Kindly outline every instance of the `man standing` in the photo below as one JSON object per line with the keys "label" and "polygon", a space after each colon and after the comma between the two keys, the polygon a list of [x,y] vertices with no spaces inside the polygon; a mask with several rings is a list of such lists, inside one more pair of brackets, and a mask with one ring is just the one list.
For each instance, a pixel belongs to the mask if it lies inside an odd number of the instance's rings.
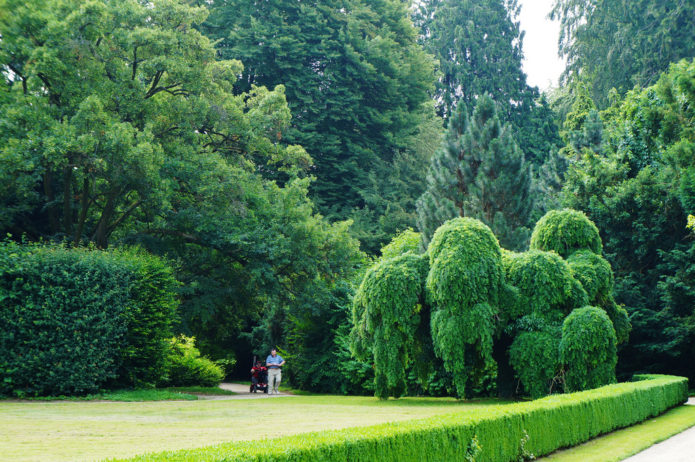
{"label": "man standing", "polygon": [[283,358],[277,354],[277,350],[273,348],[270,355],[266,358],[266,365],[268,369],[268,394],[277,394],[279,393],[278,389],[281,381],[281,369],[285,362]]}

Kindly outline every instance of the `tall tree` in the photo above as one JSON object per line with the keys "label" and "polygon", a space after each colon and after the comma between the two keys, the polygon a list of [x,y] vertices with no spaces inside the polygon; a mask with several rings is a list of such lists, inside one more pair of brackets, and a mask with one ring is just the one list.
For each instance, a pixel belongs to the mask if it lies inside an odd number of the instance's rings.
{"label": "tall tree", "polygon": [[440,114],[446,118],[452,117],[458,102],[471,106],[481,96],[488,93],[500,106],[500,117],[503,121],[512,123],[519,143],[527,159],[537,165],[542,164],[553,147],[560,144],[552,114],[545,99],[541,99],[537,89],[528,85],[522,67],[522,54],[523,34],[516,19],[520,8],[517,0],[427,0],[418,3],[414,21],[420,26],[422,40],[426,49],[438,59],[440,75],[434,96]]}
{"label": "tall tree", "polygon": [[[287,345],[290,332],[302,332],[302,322],[313,312],[327,312],[336,304],[347,304],[344,287],[362,258],[357,242],[348,235],[346,223],[330,224],[316,213],[308,196],[310,159],[301,147],[281,142],[291,119],[283,88],[250,87],[249,92],[234,94],[233,87],[244,66],[233,60],[218,61],[212,42],[197,30],[208,12],[183,0],[157,0],[152,2],[101,0],[51,0],[43,2],[0,1],[0,74],[2,78],[0,117],[0,232],[36,239],[64,239],[76,244],[91,241],[100,246],[136,244],[174,260],[181,286],[182,331],[196,335],[204,352],[218,357],[251,351],[241,334],[263,324],[266,344]],[[270,323],[276,312],[283,314],[285,323]]]}
{"label": "tall tree", "polygon": [[511,249],[522,249],[526,244],[530,233],[528,226],[533,204],[531,193],[531,175],[530,166],[513,138],[510,125],[501,126],[494,101],[487,95],[479,99],[470,119],[463,104],[459,106],[450,121],[446,139],[433,157],[427,176],[427,191],[417,200],[418,224],[426,245],[434,232],[442,223],[457,216],[477,218],[489,226],[499,239],[502,246]]}
{"label": "tall tree", "polygon": [[560,21],[562,30],[559,42],[561,55],[566,56],[567,64],[564,76],[568,80],[587,79],[591,85],[591,94],[601,108],[609,104],[610,89],[616,88],[621,95],[636,86],[643,87],[655,83],[661,73],[665,71],[670,63],[695,55],[695,38],[692,33],[695,28],[695,0],[662,1],[656,0],[556,0],[552,17]]}
{"label": "tall tree", "polygon": [[[356,0],[322,0],[314,2],[290,0],[251,1],[247,0],[217,0],[212,2],[212,14],[203,29],[218,41],[218,51],[223,58],[240,59],[246,66],[235,88],[239,92],[247,91],[254,85],[274,86],[284,83],[289,105],[294,116],[291,129],[282,135],[286,141],[303,145],[315,161],[313,195],[322,212],[329,217],[343,219],[365,206],[364,192],[371,188],[370,173],[389,171],[389,167],[407,147],[407,140],[418,131],[419,125],[428,119],[431,108],[427,103],[433,82],[433,60],[417,45],[417,33],[410,20],[407,5],[399,0],[360,1]],[[377,251],[385,237],[369,246]]]}
{"label": "tall tree", "polygon": [[589,104],[576,113],[573,133],[600,136],[600,144],[579,136],[568,139],[568,151],[574,155],[563,191],[565,204],[585,211],[602,232],[606,256],[615,270],[615,300],[627,307],[633,327],[629,343],[622,354],[619,369],[626,373],[641,371],[676,373],[693,377],[693,370],[687,364],[694,351],[695,326],[694,322],[695,288],[692,260],[694,249],[692,236],[686,228],[687,216],[695,211],[695,131],[693,126],[695,101],[695,63],[683,61],[675,65],[652,86],[642,90],[632,90],[625,98],[601,113],[599,118]]}

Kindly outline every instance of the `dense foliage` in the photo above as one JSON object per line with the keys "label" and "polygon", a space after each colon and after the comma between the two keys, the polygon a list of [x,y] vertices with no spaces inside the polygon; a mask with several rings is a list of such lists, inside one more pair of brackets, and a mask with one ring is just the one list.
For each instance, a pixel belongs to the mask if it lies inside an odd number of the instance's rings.
{"label": "dense foliage", "polygon": [[667,69],[670,63],[695,56],[695,39],[691,33],[695,28],[695,2],[691,0],[674,1],[648,0],[556,0],[552,15],[561,22],[560,51],[567,59],[566,79],[587,79],[590,83],[593,97],[603,108],[608,104],[613,87],[622,95],[635,86],[644,87],[655,83],[661,73]]}
{"label": "dense foliage", "polygon": [[170,348],[166,357],[166,375],[157,385],[164,386],[184,387],[189,386],[217,387],[224,378],[224,369],[207,358],[201,356],[199,351],[195,346],[195,339],[191,337],[180,336],[170,339],[169,344]]}
{"label": "dense foliage", "polygon": [[493,100],[486,95],[479,98],[471,115],[467,113],[465,105],[461,104],[449,122],[446,138],[431,160],[427,175],[427,190],[417,201],[418,225],[426,245],[438,227],[446,221],[457,216],[477,218],[488,225],[506,248],[519,249],[525,247],[529,232],[527,225],[534,205],[531,192],[531,170],[512,135],[512,127],[508,124],[502,127]]}
{"label": "dense foliage", "polygon": [[[353,208],[362,209],[376,206],[378,210],[363,210],[357,214],[360,237],[373,254],[385,243],[393,232],[414,224],[409,210],[402,209],[409,196],[413,201],[421,190],[416,186],[407,184],[408,171],[397,171],[413,162],[422,166],[426,165],[412,137],[418,135],[435,142],[428,127],[434,117],[428,94],[434,83],[433,60],[418,45],[416,31],[408,17],[407,4],[398,0],[367,2],[352,0],[324,0],[319,2],[222,0],[211,2],[211,15],[202,29],[216,40],[219,53],[224,59],[239,59],[246,65],[235,87],[238,92],[248,92],[256,85],[272,86],[285,85],[289,107],[294,117],[289,130],[283,133],[284,140],[303,145],[314,160],[316,181],[312,186],[313,196],[322,213],[332,218],[346,219],[354,213]],[[374,188],[384,195],[403,194],[407,197],[390,197],[386,202],[369,200]],[[393,180],[406,182],[394,185]]]}
{"label": "dense foliage", "polygon": [[177,284],[170,269],[158,258],[134,251],[106,252],[50,246],[3,243],[0,247],[0,348],[0,371],[4,379],[0,383],[0,394],[25,395],[53,395],[95,392],[107,385],[134,386],[154,386],[167,375],[168,340],[176,314],[177,303],[174,292]]}
{"label": "dense foliage", "polygon": [[369,351],[373,353],[375,373],[376,396],[385,400],[389,396],[401,397],[406,391],[406,369],[410,362],[410,357],[425,348],[420,344],[428,342],[428,336],[422,337],[420,325],[429,314],[428,310],[423,310],[424,300],[424,284],[428,269],[428,257],[409,254],[399,256],[383,260],[368,270],[355,296],[353,319],[357,332],[356,336],[361,342],[370,341]]}
{"label": "dense foliage", "polygon": [[614,328],[612,323],[605,311],[594,307],[584,307],[573,311],[564,321],[562,327],[562,339],[560,343],[561,360],[567,367],[565,374],[565,388],[570,391],[579,391],[593,388],[610,383],[615,382],[615,368],[617,361],[616,346],[617,342]]}
{"label": "dense foliage", "polygon": [[[627,308],[633,328],[629,344],[622,350],[619,370],[624,374],[634,371],[672,371],[693,377],[693,369],[686,365],[694,352],[695,325],[693,321],[695,301],[695,280],[692,276],[693,241],[691,232],[686,227],[688,214],[692,214],[694,209],[692,181],[695,162],[695,131],[693,127],[695,100],[695,63],[684,61],[673,66],[653,87],[628,93],[626,98],[600,114],[592,123],[598,124],[599,142],[575,152],[575,160],[568,171],[563,193],[565,205],[584,211],[597,224],[603,238],[605,254],[615,271],[615,300]],[[587,103],[583,112],[577,111],[576,129],[586,131],[592,106]],[[618,331],[618,340],[624,340]]]}
{"label": "dense foliage", "polygon": [[579,250],[587,249],[596,254],[600,254],[602,250],[602,244],[597,227],[581,212],[574,210],[558,210],[547,213],[537,224],[531,237],[530,248],[547,251],[553,251],[564,258]]}
{"label": "dense foliage", "polygon": [[454,414],[425,419],[332,431],[318,432],[259,441],[230,443],[205,448],[150,454],[129,459],[133,461],[178,461],[204,459],[222,459],[230,461],[311,461],[319,459],[327,461],[407,461],[418,462],[424,460],[482,460],[498,462],[509,462],[528,459],[529,455],[542,456],[564,447],[573,446],[602,434],[646,420],[686,401],[688,395],[687,380],[681,377],[663,376],[641,376],[637,382],[611,385],[599,389],[543,399],[532,402],[493,406],[477,411],[475,416],[467,418]]}

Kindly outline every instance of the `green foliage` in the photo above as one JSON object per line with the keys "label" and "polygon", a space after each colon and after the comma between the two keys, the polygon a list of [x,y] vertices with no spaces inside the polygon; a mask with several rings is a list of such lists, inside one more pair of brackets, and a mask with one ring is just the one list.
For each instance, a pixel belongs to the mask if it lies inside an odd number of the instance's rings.
{"label": "green foliage", "polygon": [[217,386],[224,378],[224,370],[208,358],[201,357],[200,352],[195,346],[195,338],[181,335],[170,340],[170,351],[166,361],[167,369],[167,377],[159,384],[163,386],[178,387],[198,386],[209,387]]}
{"label": "green foliage", "polygon": [[[291,129],[283,133],[283,139],[303,146],[314,159],[316,180],[311,190],[322,213],[332,219],[347,219],[357,208],[362,236],[367,242],[369,252],[375,253],[388,237],[382,229],[392,226],[391,218],[403,229],[414,224],[412,218],[391,216],[379,224],[381,213],[407,213],[402,199],[391,196],[399,191],[415,199],[418,193],[405,184],[394,187],[404,165],[397,156],[408,152],[411,138],[432,120],[433,111],[428,94],[434,84],[433,61],[416,42],[417,34],[410,20],[407,5],[399,0],[368,2],[352,0],[323,0],[319,2],[297,2],[293,0],[273,0],[262,2],[232,0],[211,2],[211,16],[202,28],[217,42],[218,53],[225,59],[241,59],[245,67],[235,85],[238,92],[248,92],[254,85],[285,86],[289,107],[294,117]],[[369,197],[374,190],[372,180],[379,182],[376,189],[389,199],[386,205]],[[376,214],[364,209],[369,206],[379,208]],[[409,159],[421,162],[417,154]]]}
{"label": "green foliage", "polygon": [[536,250],[531,250],[527,252],[517,254],[507,253],[503,260],[506,278],[506,282],[518,289],[518,297],[515,304],[506,306],[507,318],[512,321],[521,316],[531,314],[550,322],[559,322],[573,310],[587,304],[587,296],[581,285],[573,276],[569,264],[555,253]]}
{"label": "green foliage", "polygon": [[564,321],[562,327],[562,339],[560,343],[560,352],[561,360],[565,367],[565,388],[569,391],[579,391],[595,388],[615,382],[615,368],[617,361],[616,345],[617,341],[612,322],[604,310],[594,307],[585,307],[574,310]]}
{"label": "green foliage", "polygon": [[654,84],[660,73],[666,70],[671,63],[695,55],[695,40],[690,32],[695,28],[695,19],[692,14],[695,4],[692,0],[677,2],[664,2],[657,0],[611,0],[587,2],[583,0],[556,0],[552,16],[561,22],[560,52],[568,59],[564,77],[570,80],[589,79],[593,98],[604,108],[609,102],[612,90],[624,94],[635,86],[644,86]]}
{"label": "green foliage", "polygon": [[[601,230],[606,256],[615,272],[615,301],[618,305],[619,319],[612,315],[619,341],[622,337],[618,323],[627,324],[622,306],[626,307],[632,327],[629,343],[621,349],[620,374],[635,371],[676,372],[693,378],[693,370],[687,365],[694,352],[692,341],[695,325],[692,321],[695,296],[690,232],[685,227],[688,214],[693,214],[693,193],[689,186],[695,166],[694,158],[695,134],[692,123],[695,104],[695,63],[682,60],[661,76],[656,85],[643,89],[636,89],[601,113],[603,139],[599,146],[583,149],[568,168],[563,194],[564,205],[584,211]],[[601,307],[609,312],[616,308],[610,305]]]}
{"label": "green foliage", "polygon": [[166,339],[171,333],[171,325],[175,321],[177,304],[173,291],[177,284],[166,264],[157,258],[134,251],[105,252],[88,249],[71,249],[59,246],[25,245],[6,242],[0,244],[0,316],[4,327],[0,333],[0,370],[3,376],[0,393],[19,395],[87,394],[114,383],[129,386],[151,386],[165,374]]}
{"label": "green foliage", "polygon": [[410,253],[416,254],[420,253],[420,245],[421,239],[420,234],[410,229],[404,231],[393,237],[391,241],[381,249],[381,259],[387,259]]}
{"label": "green foliage", "polygon": [[531,173],[530,168],[512,135],[511,125],[501,126],[495,105],[491,98],[486,95],[479,98],[472,115],[468,116],[465,105],[461,104],[450,121],[446,137],[440,148],[432,157],[427,176],[427,189],[417,202],[418,226],[423,238],[423,243],[427,244],[438,227],[447,220],[460,216],[479,219],[491,228],[504,247],[518,250],[525,247],[528,239],[528,221],[534,204],[531,194]]}
{"label": "green foliage", "polygon": [[467,456],[478,453],[478,460],[505,461],[516,461],[525,454],[533,454],[539,457],[561,448],[576,445],[599,435],[643,421],[687,400],[687,380],[679,377],[663,376],[646,376],[637,382],[616,384],[589,391],[545,398],[531,402],[492,407],[480,411],[476,416],[464,419],[455,414],[432,418],[335,431],[318,432],[252,442],[229,443],[197,449],[149,454],[132,458],[131,461],[176,461],[195,460],[208,461],[250,461],[307,462],[319,459],[326,461],[374,461],[466,460]]}
{"label": "green foliage", "polygon": [[499,308],[500,292],[504,283],[504,275],[499,244],[490,229],[480,221],[469,218],[457,218],[447,222],[436,231],[429,246],[430,271],[426,279],[427,298],[432,307],[431,334],[436,353],[443,359],[446,369],[452,374],[458,396],[465,396],[466,377],[485,368],[485,364],[491,362],[492,344]]}
{"label": "green foliage", "polygon": [[428,269],[428,256],[407,253],[401,256],[383,260],[368,270],[355,296],[353,317],[356,321],[354,331],[358,342],[370,344],[374,359],[376,394],[380,399],[386,399],[389,395],[399,397],[406,392],[406,368],[410,362],[410,358],[417,349],[417,344],[428,341],[427,337],[418,339],[419,327],[428,312],[423,310],[424,298],[424,283]]}
{"label": "green foliage", "polygon": [[549,326],[542,330],[521,333],[515,337],[509,351],[510,361],[516,372],[521,383],[530,396],[534,399],[540,398],[557,390],[554,386],[558,385],[557,380],[561,367],[559,354],[560,338],[560,326]]}
{"label": "green foliage", "polygon": [[578,250],[588,249],[592,252],[600,255],[602,251],[602,242],[596,225],[582,212],[575,210],[566,209],[562,210],[552,210],[539,220],[534,229],[531,237],[530,248],[538,250],[553,251],[565,258]]}

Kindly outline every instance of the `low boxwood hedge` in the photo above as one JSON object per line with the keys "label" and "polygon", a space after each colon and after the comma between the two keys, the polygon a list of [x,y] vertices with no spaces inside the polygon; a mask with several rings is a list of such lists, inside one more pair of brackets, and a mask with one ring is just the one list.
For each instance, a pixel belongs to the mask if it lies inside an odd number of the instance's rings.
{"label": "low boxwood hedge", "polygon": [[370,461],[415,461],[419,462],[448,460],[501,462],[522,460],[531,455],[540,456],[561,448],[576,445],[601,434],[643,421],[687,400],[688,380],[680,377],[647,375],[635,377],[637,381],[611,385],[583,392],[551,396],[530,402],[493,406],[475,416],[455,414],[418,420],[339,430],[300,434],[282,438],[224,444],[198,449],[167,452],[140,456],[129,460],[148,461],[253,461],[257,462]]}

